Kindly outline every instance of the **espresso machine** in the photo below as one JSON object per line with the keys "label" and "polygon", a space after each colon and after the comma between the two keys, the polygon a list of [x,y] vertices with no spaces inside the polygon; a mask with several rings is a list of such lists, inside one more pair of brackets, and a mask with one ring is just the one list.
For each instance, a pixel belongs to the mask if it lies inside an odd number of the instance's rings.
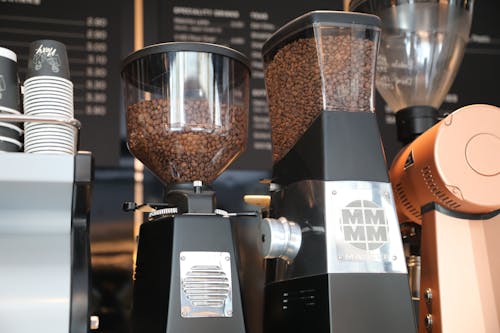
{"label": "espresso machine", "polygon": [[416,3],[401,1],[390,3],[379,1],[353,1],[350,8],[377,14],[382,18],[383,28],[377,80],[377,88],[391,108],[396,111],[398,138],[407,145],[400,152],[391,166],[390,175],[404,238],[409,239],[409,262],[421,264],[421,270],[412,281],[413,293],[419,304],[419,332],[499,332],[500,285],[499,263],[493,254],[499,250],[494,239],[500,234],[499,213],[500,203],[498,194],[500,162],[498,158],[499,140],[499,108],[487,105],[471,105],[455,111],[435,125],[437,110],[452,83],[461,61],[470,30],[473,1],[420,1]]}
{"label": "espresso machine", "polygon": [[2,317],[0,328],[1,332],[25,333],[38,331],[60,333],[74,332],[79,333],[86,333],[91,326],[96,327],[98,318],[94,317],[89,321],[90,260],[89,221],[91,199],[92,169],[92,159],[89,153],[80,152],[76,155],[42,155],[19,153],[2,153],[0,167],[0,209],[2,216],[0,220],[0,262],[3,272],[0,276],[0,313]]}
{"label": "espresso machine", "polygon": [[274,33],[264,45],[262,50],[265,66],[265,80],[271,120],[273,152],[273,170],[270,217],[262,220],[261,231],[262,250],[267,260],[267,280],[265,290],[264,332],[329,332],[334,333],[399,332],[416,332],[408,282],[407,271],[395,206],[374,110],[374,74],[380,34],[380,20],[374,15],[327,11],[313,11],[293,20]]}
{"label": "espresso machine", "polygon": [[[89,225],[93,171],[92,153],[82,151],[60,152],[54,143],[60,130],[73,133],[75,148],[80,122],[76,119],[57,116],[22,113],[19,84],[17,73],[17,55],[10,50],[0,47],[0,75],[5,85],[0,98],[0,298],[0,332],[16,333],[46,332],[57,333],[85,333],[98,327],[98,316],[89,317],[90,275],[90,256]],[[27,129],[39,125],[44,129],[38,143],[42,150],[29,152],[27,148]],[[47,85],[37,84],[40,99],[48,95],[55,100],[48,90]],[[35,78],[49,80],[46,75],[40,75]],[[52,112],[51,104],[47,109]],[[73,110],[72,103],[68,108]],[[62,81],[59,77],[58,86]]]}
{"label": "espresso machine", "polygon": [[123,61],[122,76],[124,85],[127,127],[127,141],[130,152],[166,185],[164,203],[145,204],[126,203],[126,210],[138,210],[149,213],[148,219],[140,228],[133,297],[132,321],[134,332],[182,333],[210,332],[245,333],[245,328],[235,250],[229,217],[257,214],[229,213],[216,209],[215,194],[209,185],[246,148],[249,100],[249,64],[247,58],[235,50],[214,44],[173,42],[149,46],[130,55]]}

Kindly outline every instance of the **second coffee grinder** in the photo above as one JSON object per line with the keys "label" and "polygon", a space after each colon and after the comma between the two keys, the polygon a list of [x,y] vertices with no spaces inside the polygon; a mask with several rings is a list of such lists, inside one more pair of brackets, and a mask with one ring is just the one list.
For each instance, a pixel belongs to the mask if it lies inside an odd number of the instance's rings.
{"label": "second coffee grinder", "polygon": [[416,332],[400,232],[390,183],[374,111],[374,73],[380,33],[380,21],[376,16],[343,12],[315,11],[301,16],[278,30],[263,46],[265,73],[272,129],[273,159],[273,192],[271,198],[271,217],[262,223],[263,248],[267,257],[269,278],[266,288],[265,332],[395,333]]}
{"label": "second coffee grinder", "polygon": [[144,223],[140,229],[132,312],[133,332],[184,333],[208,332],[245,333],[240,293],[240,287],[230,223],[227,214],[215,214],[215,193],[207,186],[244,150],[247,137],[249,94],[249,67],[247,58],[232,49],[211,44],[195,43],[166,43],[148,47],[132,54],[124,60],[122,75],[124,80],[127,112],[127,138],[130,151],[167,185],[164,204],[156,204],[151,207],[131,204],[130,209],[141,208],[150,210],[149,221]]}

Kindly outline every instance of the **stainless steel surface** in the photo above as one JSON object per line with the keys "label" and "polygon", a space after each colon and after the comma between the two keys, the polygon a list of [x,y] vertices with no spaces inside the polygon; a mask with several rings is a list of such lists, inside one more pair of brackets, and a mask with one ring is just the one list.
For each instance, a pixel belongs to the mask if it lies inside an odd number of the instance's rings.
{"label": "stainless steel surface", "polygon": [[230,253],[226,252],[220,252],[182,251],[179,256],[180,268],[180,277],[181,317],[186,318],[215,317],[232,317],[232,291],[231,262]]}
{"label": "stainless steel surface", "polygon": [[302,237],[300,225],[292,221],[288,221],[285,217],[280,217],[279,219],[267,218],[263,219],[261,223],[262,254],[267,259],[272,259],[279,258],[284,260],[288,263],[291,263],[296,256],[300,249]]}
{"label": "stainless steel surface", "polygon": [[74,183],[75,157],[68,155],[43,155],[16,153],[4,153],[0,165],[0,254],[0,266],[2,270],[0,277],[0,332],[18,333],[35,332],[67,333],[70,326],[71,300],[71,284],[72,214]]}
{"label": "stainless steel surface", "polygon": [[274,216],[282,216],[299,224],[302,231],[302,243],[299,253],[291,265],[281,264],[276,273],[276,280],[281,280],[327,273],[407,273],[400,231],[395,209],[391,186],[387,183],[356,181],[342,181],[328,182],[307,180],[295,183],[272,195],[272,210]]}

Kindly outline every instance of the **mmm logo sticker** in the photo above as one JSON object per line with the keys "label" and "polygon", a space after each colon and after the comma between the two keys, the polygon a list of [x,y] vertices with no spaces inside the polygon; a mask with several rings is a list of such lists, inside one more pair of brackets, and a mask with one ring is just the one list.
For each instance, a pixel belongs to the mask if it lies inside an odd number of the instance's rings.
{"label": "mmm logo sticker", "polygon": [[388,243],[389,231],[388,223],[384,209],[380,207],[374,202],[367,200],[357,200],[350,203],[341,209],[341,228],[345,242],[361,250],[375,250],[383,246]]}

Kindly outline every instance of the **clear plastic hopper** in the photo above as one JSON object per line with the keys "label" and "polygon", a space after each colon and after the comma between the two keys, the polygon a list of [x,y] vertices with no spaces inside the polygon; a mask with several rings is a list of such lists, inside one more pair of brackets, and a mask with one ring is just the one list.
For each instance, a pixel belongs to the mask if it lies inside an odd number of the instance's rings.
{"label": "clear plastic hopper", "polygon": [[284,157],[322,111],[374,112],[374,74],[378,40],[380,33],[378,17],[371,15],[329,11],[312,11],[290,22],[278,30],[264,45],[262,50],[265,66],[265,79],[272,131],[273,159],[275,163]]}
{"label": "clear plastic hopper", "polygon": [[124,83],[127,130],[127,142],[130,152],[166,184],[189,182],[197,180],[210,183],[240,154],[244,151],[247,139],[249,96],[249,68],[247,58],[238,52],[218,45],[199,43],[165,43],[151,46],[133,53],[124,60],[122,78]]}
{"label": "clear plastic hopper", "polygon": [[428,107],[427,112],[422,108],[424,117],[437,116],[437,110],[441,105],[453,82],[461,62],[468,39],[472,20],[473,0],[421,0],[417,1],[403,0],[390,1],[376,0],[351,1],[350,9],[371,13],[380,17],[382,22],[382,33],[381,42],[377,64],[376,85],[377,89],[392,110],[396,112],[414,107]]}

